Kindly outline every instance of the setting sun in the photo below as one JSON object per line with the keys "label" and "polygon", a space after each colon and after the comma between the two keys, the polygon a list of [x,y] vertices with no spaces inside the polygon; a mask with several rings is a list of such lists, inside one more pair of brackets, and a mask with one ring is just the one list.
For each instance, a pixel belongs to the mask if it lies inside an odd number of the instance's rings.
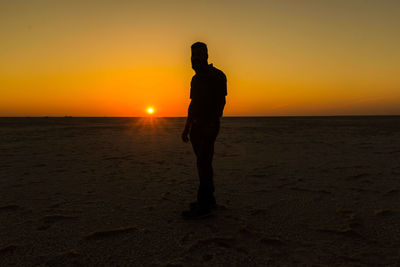
{"label": "setting sun", "polygon": [[150,107],[148,108],[147,109],[147,113],[149,114],[153,114],[154,112],[154,108]]}

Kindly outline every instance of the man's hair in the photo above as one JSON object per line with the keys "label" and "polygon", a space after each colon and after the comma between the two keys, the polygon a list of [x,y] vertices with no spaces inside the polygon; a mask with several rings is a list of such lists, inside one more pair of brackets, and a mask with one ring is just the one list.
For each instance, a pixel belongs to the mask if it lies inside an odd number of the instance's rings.
{"label": "man's hair", "polygon": [[204,54],[208,54],[208,52],[207,45],[205,43],[201,42],[195,42],[197,43],[193,43],[191,46],[191,49],[201,49],[206,53]]}

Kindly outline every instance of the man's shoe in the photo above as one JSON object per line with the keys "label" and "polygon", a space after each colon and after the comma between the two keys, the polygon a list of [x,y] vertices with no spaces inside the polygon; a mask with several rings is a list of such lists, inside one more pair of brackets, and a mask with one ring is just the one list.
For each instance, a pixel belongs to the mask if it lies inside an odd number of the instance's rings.
{"label": "man's shoe", "polygon": [[[199,207],[199,203],[197,201],[195,202],[191,202],[189,205],[190,210],[197,209]],[[216,203],[214,202],[215,203],[211,203],[209,206],[210,209],[216,209],[217,207]]]}
{"label": "man's shoe", "polygon": [[200,208],[195,208],[187,211],[183,211],[182,214],[182,216],[186,219],[199,219],[207,217],[211,215],[211,211],[210,209]]}

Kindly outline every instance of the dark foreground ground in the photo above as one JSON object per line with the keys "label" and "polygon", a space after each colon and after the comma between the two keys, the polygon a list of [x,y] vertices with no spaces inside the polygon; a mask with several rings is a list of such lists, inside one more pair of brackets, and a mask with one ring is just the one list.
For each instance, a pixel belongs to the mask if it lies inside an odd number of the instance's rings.
{"label": "dark foreground ground", "polygon": [[278,117],[273,118],[224,118],[216,146],[214,166],[215,170],[216,198],[220,206],[212,217],[199,221],[184,221],[179,214],[195,197],[197,182],[195,159],[190,146],[179,141],[184,118],[137,119],[133,118],[0,118],[0,266],[80,266],[245,266],[304,265],[400,266],[400,117]]}

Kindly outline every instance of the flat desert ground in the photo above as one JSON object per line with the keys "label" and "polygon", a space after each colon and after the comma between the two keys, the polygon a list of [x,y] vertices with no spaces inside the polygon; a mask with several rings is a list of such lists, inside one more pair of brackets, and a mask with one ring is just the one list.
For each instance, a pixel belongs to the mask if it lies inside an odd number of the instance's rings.
{"label": "flat desert ground", "polygon": [[0,118],[0,266],[297,266],[301,265],[354,266],[400,266],[400,116],[368,116],[344,117],[285,117],[223,118],[215,147],[214,164],[217,208],[211,217],[200,220],[184,220],[180,214],[195,198],[198,181],[194,156],[191,145],[183,143],[179,138],[186,118]]}

